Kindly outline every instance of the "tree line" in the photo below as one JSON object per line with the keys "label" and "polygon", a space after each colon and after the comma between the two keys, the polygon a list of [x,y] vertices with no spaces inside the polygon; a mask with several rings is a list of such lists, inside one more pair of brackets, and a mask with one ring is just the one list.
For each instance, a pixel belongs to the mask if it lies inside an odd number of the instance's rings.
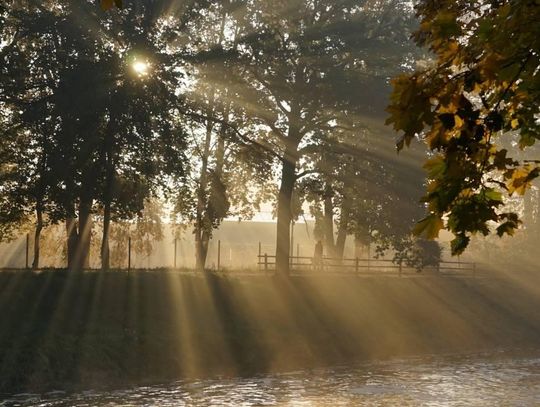
{"label": "tree line", "polygon": [[1,39],[0,44],[0,233],[3,240],[13,237],[23,224],[34,224],[34,268],[39,268],[41,232],[49,225],[64,225],[67,268],[88,268],[91,240],[99,237],[101,268],[109,269],[111,225],[138,221],[151,201],[165,202],[175,223],[193,225],[197,267],[203,270],[213,230],[228,216],[249,218],[262,202],[273,201],[277,220],[276,269],[286,274],[289,266],[291,223],[301,217],[306,201],[316,221],[316,232],[332,256],[342,257],[346,238],[351,235],[362,244],[376,243],[382,252],[394,248],[401,261],[417,262],[426,245],[410,234],[410,225],[422,217],[425,208],[417,200],[423,187],[423,172],[392,154],[393,138],[378,124],[383,120],[390,78],[410,69],[423,52],[408,40],[417,23],[407,0],[279,0],[131,1],[120,9],[104,11],[91,0],[5,1],[0,6]]}

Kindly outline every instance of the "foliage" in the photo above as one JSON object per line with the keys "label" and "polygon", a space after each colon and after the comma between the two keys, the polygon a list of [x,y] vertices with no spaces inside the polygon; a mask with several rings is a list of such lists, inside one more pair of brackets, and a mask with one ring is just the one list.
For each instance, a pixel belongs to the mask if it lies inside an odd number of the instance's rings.
{"label": "foliage", "polygon": [[276,1],[272,2],[246,1],[245,11],[237,13],[240,39],[229,46],[230,52],[236,60],[235,85],[242,89],[236,102],[245,107],[246,113],[264,132],[249,134],[250,140],[269,151],[280,171],[280,185],[276,200],[277,230],[276,252],[278,268],[286,270],[288,266],[290,223],[294,217],[293,209],[296,181],[304,169],[311,170],[308,155],[323,148],[317,134],[336,130],[332,124],[347,114],[353,122],[363,115],[373,115],[384,98],[387,75],[407,59],[407,48],[403,48],[404,36],[412,21],[410,13],[392,11],[406,6],[404,1],[377,2],[353,0],[315,2],[298,0],[292,2]]}
{"label": "foliage", "polygon": [[175,212],[181,225],[192,224],[195,240],[197,267],[204,268],[209,241],[213,233],[226,217],[250,218],[259,207],[270,180],[268,174],[273,169],[266,157],[267,152],[255,144],[249,143],[239,135],[258,131],[253,125],[251,118],[246,115],[244,106],[232,102],[240,96],[235,86],[233,70],[236,66],[225,50],[236,40],[238,34],[230,29],[233,19],[229,2],[211,2],[202,12],[204,18],[193,21],[187,27],[184,40],[178,47],[189,63],[185,69],[191,74],[185,86],[184,93],[186,111],[182,112],[181,119],[187,130],[188,152],[190,159],[189,170],[184,182],[175,195]]}
{"label": "foliage", "polygon": [[[91,228],[92,216],[103,223],[102,259],[107,258],[108,226],[115,223],[130,224],[141,215],[148,200],[174,198],[180,222],[193,224],[201,254],[207,247],[213,231],[227,216],[250,217],[263,199],[275,198],[277,219],[277,264],[285,270],[288,266],[290,224],[301,211],[303,198],[309,197],[314,207],[324,202],[325,223],[331,225],[337,220],[341,248],[348,233],[370,240],[375,238],[384,243],[409,235],[407,220],[415,218],[419,207],[412,196],[421,177],[404,170],[381,152],[386,146],[385,135],[367,130],[367,121],[380,119],[389,89],[388,79],[410,65],[418,51],[407,39],[415,26],[411,5],[406,0],[280,1],[244,0],[171,2],[167,0],[132,0],[125,8],[103,13],[93,0],[59,0],[52,2],[25,0],[0,9],[3,20],[1,57],[2,131],[7,136],[2,161],[6,182],[0,195],[13,202],[12,225],[38,211],[49,223],[65,222],[80,247],[81,232]],[[115,1],[102,1],[103,9],[111,9]],[[33,148],[23,149],[28,141]]]}
{"label": "foliage", "polygon": [[[183,76],[177,56],[167,50],[167,41],[175,38],[156,16],[162,9],[162,2],[139,2],[136,6],[118,13],[103,15],[91,1],[65,0],[58,2],[61,6],[32,0],[16,3],[2,15],[6,22],[2,28],[1,77],[0,90],[6,141],[1,147],[2,160],[6,181],[3,185],[2,197],[17,203],[10,211],[2,210],[2,217],[10,216],[15,226],[17,220],[35,210],[46,214],[48,220],[54,223],[78,217],[78,229],[84,229],[92,215],[103,210],[108,220],[130,219],[141,213],[145,200],[158,194],[166,195],[183,175],[184,132],[177,118],[182,99],[176,93]],[[151,68],[151,74],[134,72],[133,65],[140,60]]]}
{"label": "foliage", "polygon": [[[374,244],[378,247],[380,255],[389,250],[404,251],[403,241],[410,241],[411,225],[422,216],[423,208],[416,200],[421,193],[424,179],[423,174],[410,165],[411,158],[399,157],[391,161],[380,155],[380,149],[389,148],[393,140],[387,133],[375,127],[358,124],[350,129],[340,123],[345,129],[335,130],[321,141],[321,150],[309,156],[316,161],[314,174],[307,175],[300,183],[300,188],[305,194],[303,198],[311,203],[311,211],[316,220],[323,238],[327,233],[329,227],[332,235],[332,222],[337,226],[336,256],[340,257],[343,249],[339,243],[339,235],[343,233],[354,235],[357,244],[364,246]],[[325,244],[331,250],[333,238],[325,237]]]}
{"label": "foliage", "polygon": [[132,253],[137,254],[137,259],[133,258],[131,262],[137,261],[137,265],[143,264],[140,257],[148,258],[151,256],[155,242],[162,241],[164,237],[163,228],[163,222],[164,210],[161,203],[157,198],[145,201],[144,208],[141,212],[135,219],[123,221],[117,221],[112,225],[110,238],[112,246],[111,255],[111,268],[126,268],[128,261],[128,243],[131,237]]}
{"label": "foliage", "polygon": [[413,37],[418,44],[429,48],[433,57],[414,72],[397,77],[393,82],[394,90],[388,111],[390,115],[388,122],[404,133],[398,143],[399,150],[420,135],[434,153],[425,164],[429,181],[424,199],[429,209],[429,215],[417,225],[416,232],[428,238],[436,237],[440,229],[445,228],[455,234],[452,244],[452,254],[459,254],[466,248],[472,235],[476,233],[487,235],[495,231],[499,236],[513,234],[521,222],[516,212],[506,210],[504,205],[510,195],[524,195],[540,172],[537,152],[534,159],[518,158],[507,149],[500,147],[505,139],[516,137],[516,143],[522,150],[531,147],[540,136],[540,24],[540,9],[538,1],[522,0],[488,1],[423,0],[415,7],[422,24]]}
{"label": "foliage", "polygon": [[108,10],[114,7],[121,8],[119,9],[123,8],[123,1],[121,0],[100,0],[100,4],[103,10]]}

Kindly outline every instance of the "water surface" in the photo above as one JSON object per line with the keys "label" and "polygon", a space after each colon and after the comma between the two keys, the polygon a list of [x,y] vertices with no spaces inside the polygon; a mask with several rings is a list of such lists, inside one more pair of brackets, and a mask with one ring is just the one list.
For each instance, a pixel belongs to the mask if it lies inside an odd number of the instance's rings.
{"label": "water surface", "polygon": [[87,391],[75,394],[53,392],[42,395],[32,394],[21,394],[0,402],[1,406],[182,406],[347,406],[354,405],[377,406],[540,406],[540,356],[512,356],[502,353],[485,355],[452,356],[405,359],[347,367],[294,372],[249,378],[217,379],[188,382],[183,381],[164,385],[148,386],[118,391]]}

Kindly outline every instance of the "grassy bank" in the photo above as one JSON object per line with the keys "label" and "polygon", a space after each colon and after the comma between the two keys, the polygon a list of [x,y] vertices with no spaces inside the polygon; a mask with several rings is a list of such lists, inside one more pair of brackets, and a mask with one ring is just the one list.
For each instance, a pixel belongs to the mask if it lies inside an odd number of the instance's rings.
{"label": "grassy bank", "polygon": [[473,280],[430,277],[416,278],[293,277],[288,281],[262,276],[226,276],[159,272],[115,273],[74,273],[50,271],[42,273],[0,272],[0,392],[114,386],[214,375],[242,375],[302,368],[361,360],[427,353],[483,350],[487,347],[528,346],[540,344],[540,298],[525,288],[500,279]]}

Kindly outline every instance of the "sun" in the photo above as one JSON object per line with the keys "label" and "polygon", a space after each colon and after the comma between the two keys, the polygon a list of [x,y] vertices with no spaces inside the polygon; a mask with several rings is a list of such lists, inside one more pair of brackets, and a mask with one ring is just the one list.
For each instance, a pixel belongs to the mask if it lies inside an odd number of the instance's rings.
{"label": "sun", "polygon": [[149,63],[142,61],[137,61],[136,59],[132,65],[132,67],[135,72],[136,73],[141,76],[146,75],[148,74],[150,67]]}

